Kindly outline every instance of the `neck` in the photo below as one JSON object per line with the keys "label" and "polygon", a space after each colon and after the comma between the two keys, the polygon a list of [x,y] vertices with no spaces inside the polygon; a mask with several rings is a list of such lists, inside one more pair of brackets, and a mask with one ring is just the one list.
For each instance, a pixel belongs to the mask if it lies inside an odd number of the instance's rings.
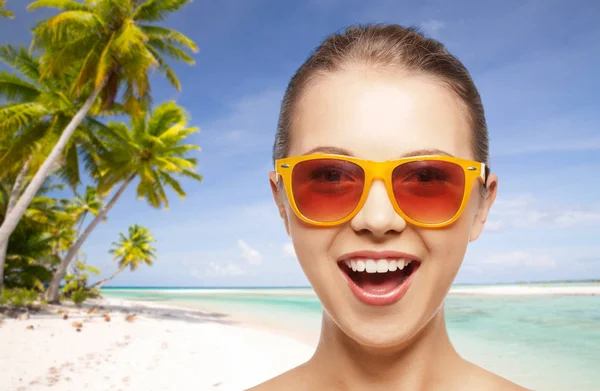
{"label": "neck", "polygon": [[315,353],[309,365],[314,365],[314,371],[320,380],[327,384],[327,389],[361,390],[435,390],[442,385],[442,389],[451,389],[450,385],[464,362],[453,348],[447,333],[443,310],[440,310],[424,328],[421,332],[400,347],[386,348],[366,347],[358,344],[344,333],[324,311],[320,340]]}

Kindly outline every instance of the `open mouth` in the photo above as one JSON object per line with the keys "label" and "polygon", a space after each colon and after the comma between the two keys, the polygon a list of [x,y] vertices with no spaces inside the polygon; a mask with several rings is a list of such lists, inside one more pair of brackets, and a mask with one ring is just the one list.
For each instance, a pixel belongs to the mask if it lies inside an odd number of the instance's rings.
{"label": "open mouth", "polygon": [[404,258],[388,259],[365,259],[355,258],[345,260],[338,262],[338,265],[348,281],[351,289],[355,295],[365,303],[373,305],[381,305],[390,304],[397,301],[401,298],[408,288],[411,278],[420,266],[419,261]]}

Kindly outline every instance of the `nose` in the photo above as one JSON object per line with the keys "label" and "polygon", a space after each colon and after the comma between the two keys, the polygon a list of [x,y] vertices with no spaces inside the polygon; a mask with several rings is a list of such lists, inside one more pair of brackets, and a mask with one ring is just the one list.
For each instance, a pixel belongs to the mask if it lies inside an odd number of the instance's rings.
{"label": "nose", "polygon": [[372,182],[367,199],[361,209],[351,221],[350,224],[353,230],[361,234],[369,234],[379,239],[383,238],[387,235],[393,235],[402,232],[406,227],[407,223],[395,210],[388,195],[385,185],[382,180],[376,180]]}

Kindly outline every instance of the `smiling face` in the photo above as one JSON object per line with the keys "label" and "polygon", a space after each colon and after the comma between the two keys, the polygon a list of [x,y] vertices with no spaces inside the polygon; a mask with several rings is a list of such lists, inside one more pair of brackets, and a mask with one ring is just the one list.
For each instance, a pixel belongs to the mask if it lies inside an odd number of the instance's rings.
{"label": "smiling face", "polygon": [[[331,227],[318,227],[305,223],[294,214],[283,190],[278,191],[274,184],[275,176],[271,172],[272,188],[288,233],[291,237],[302,268],[329,316],[346,335],[364,346],[387,347],[403,344],[420,331],[439,311],[462,262],[468,243],[479,236],[496,192],[496,176],[492,175],[488,178],[489,196],[483,199],[479,191],[481,182],[475,181],[468,204],[460,218],[448,227],[432,229],[417,227],[406,222],[394,209],[383,182],[376,180],[372,183],[364,206],[349,222]],[[372,71],[357,67],[314,79],[304,91],[294,111],[293,129],[288,157],[302,155],[316,150],[344,152],[358,158],[376,161],[392,160],[424,150],[439,150],[456,157],[473,160],[471,132],[465,113],[456,96],[433,78]],[[400,300],[388,305],[370,305],[359,299],[352,291],[341,260],[348,254],[356,251],[397,252],[409,254],[419,260],[419,268],[412,273],[409,287]]]}

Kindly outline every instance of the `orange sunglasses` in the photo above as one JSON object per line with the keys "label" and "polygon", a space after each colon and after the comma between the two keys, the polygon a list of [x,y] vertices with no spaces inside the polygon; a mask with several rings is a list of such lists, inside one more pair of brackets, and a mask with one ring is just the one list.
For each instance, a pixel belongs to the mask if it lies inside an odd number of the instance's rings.
{"label": "orange sunglasses", "polygon": [[376,179],[384,180],[389,198],[396,212],[408,222],[420,227],[435,228],[447,226],[458,219],[468,203],[473,183],[478,178],[485,186],[486,178],[486,167],[484,163],[448,156],[418,156],[389,161],[378,162],[341,155],[329,154],[310,154],[276,160],[275,170],[277,183],[282,179],[289,202],[296,215],[302,220],[315,226],[333,226],[347,222],[357,214],[365,203],[372,181]]}

